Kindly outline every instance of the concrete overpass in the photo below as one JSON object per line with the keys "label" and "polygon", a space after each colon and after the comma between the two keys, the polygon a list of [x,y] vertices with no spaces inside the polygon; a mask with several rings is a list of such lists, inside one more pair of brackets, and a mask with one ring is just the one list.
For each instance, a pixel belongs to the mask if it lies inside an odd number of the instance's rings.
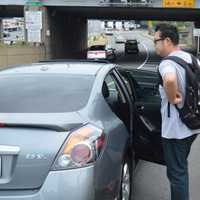
{"label": "concrete overpass", "polygon": [[[0,2],[0,18],[18,16],[24,16],[24,10],[42,10],[44,18],[44,24],[42,32],[43,42],[47,49],[50,53],[52,58],[65,58],[73,55],[77,52],[82,52],[87,46],[87,19],[126,19],[149,20],[147,19],[156,20],[165,20],[188,21],[199,21],[200,17],[200,1],[194,0],[194,4],[188,8],[182,8],[181,2],[184,1],[177,0],[180,4],[175,5],[180,8],[163,8],[163,0],[128,0],[121,2],[121,0],[5,0]],[[50,31],[50,36],[46,36],[46,31]]]}
{"label": "concrete overpass", "polygon": [[5,0],[0,2],[0,17],[9,17],[24,16],[24,6],[28,5],[39,6],[39,5],[47,7],[52,12],[57,12],[68,13],[74,16],[82,16],[87,18],[100,19],[133,19],[144,20],[148,19],[157,20],[183,20],[194,21],[199,19],[200,1],[194,0],[190,0],[195,2],[193,8],[181,8],[180,4],[179,9],[175,8],[163,8],[163,0],[128,0],[121,2],[123,0]]}

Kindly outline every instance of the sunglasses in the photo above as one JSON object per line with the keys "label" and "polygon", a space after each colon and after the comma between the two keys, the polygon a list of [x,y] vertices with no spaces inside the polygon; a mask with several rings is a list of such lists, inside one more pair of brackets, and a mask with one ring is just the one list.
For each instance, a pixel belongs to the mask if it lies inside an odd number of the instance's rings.
{"label": "sunglasses", "polygon": [[161,38],[158,39],[154,40],[154,44],[155,44],[159,41],[165,40]]}

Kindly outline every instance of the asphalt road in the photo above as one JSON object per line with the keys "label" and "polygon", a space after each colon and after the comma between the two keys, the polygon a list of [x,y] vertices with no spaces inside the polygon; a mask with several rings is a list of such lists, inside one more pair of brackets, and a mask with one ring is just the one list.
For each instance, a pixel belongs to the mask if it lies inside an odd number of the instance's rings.
{"label": "asphalt road", "polygon": [[[169,184],[166,175],[166,167],[158,164],[148,162],[141,160],[138,164],[134,173],[133,188],[133,200],[170,200],[170,193]],[[140,52],[139,55],[129,54],[131,55],[124,55],[124,44],[115,44],[113,37],[110,37],[110,41],[111,43],[117,51],[117,58],[116,62],[120,65],[125,66],[136,68],[141,67],[144,69],[154,70],[160,61],[159,57],[155,55],[153,43],[152,38],[147,35],[144,31],[138,31],[134,32],[120,32],[124,37],[128,39],[135,38],[140,42],[139,47]],[[193,144],[189,158],[189,164],[190,186],[190,192],[191,200],[199,200],[200,188],[200,138],[199,136]]]}
{"label": "asphalt road", "polygon": [[[169,184],[166,175],[166,168],[167,167],[156,164],[144,161],[139,161],[137,168],[136,166],[135,174],[133,182],[134,183],[133,190],[133,199],[131,200],[170,200],[170,195]],[[189,166],[190,188],[190,200],[199,200],[200,198],[199,196],[200,192],[199,190],[200,186],[200,158],[199,154],[200,148],[200,137],[198,137],[193,144],[189,158]]]}
{"label": "asphalt road", "polygon": [[111,46],[116,49],[117,58],[118,59],[114,62],[122,66],[137,68],[141,68],[146,69],[144,68],[151,69],[155,69],[155,68],[160,61],[161,58],[155,54],[153,41],[152,37],[148,35],[146,31],[138,30],[139,31],[135,31],[121,32],[119,33],[126,39],[136,39],[140,43],[138,44],[139,50],[139,54],[131,54],[125,55],[124,50],[124,44],[119,44],[115,43],[114,35],[112,36],[108,36]]}

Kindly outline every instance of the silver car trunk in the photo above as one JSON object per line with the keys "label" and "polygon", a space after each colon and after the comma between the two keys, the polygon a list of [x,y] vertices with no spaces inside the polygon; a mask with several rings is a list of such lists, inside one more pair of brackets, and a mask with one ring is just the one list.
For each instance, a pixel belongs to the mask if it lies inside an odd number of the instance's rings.
{"label": "silver car trunk", "polygon": [[43,183],[50,170],[52,165],[59,150],[70,132],[69,130],[78,126],[83,122],[77,113],[68,113],[66,114],[0,114],[0,123],[2,122],[0,130],[0,189],[30,189],[39,188]]}

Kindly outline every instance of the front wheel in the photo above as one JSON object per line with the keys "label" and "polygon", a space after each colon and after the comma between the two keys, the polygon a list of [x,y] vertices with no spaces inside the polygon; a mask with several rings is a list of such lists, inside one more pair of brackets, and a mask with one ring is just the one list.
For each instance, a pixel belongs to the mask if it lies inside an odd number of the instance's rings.
{"label": "front wheel", "polygon": [[120,193],[118,199],[119,200],[131,200],[132,192],[132,167],[131,163],[130,158],[125,158],[124,162],[123,163],[122,171],[122,175],[120,187]]}

